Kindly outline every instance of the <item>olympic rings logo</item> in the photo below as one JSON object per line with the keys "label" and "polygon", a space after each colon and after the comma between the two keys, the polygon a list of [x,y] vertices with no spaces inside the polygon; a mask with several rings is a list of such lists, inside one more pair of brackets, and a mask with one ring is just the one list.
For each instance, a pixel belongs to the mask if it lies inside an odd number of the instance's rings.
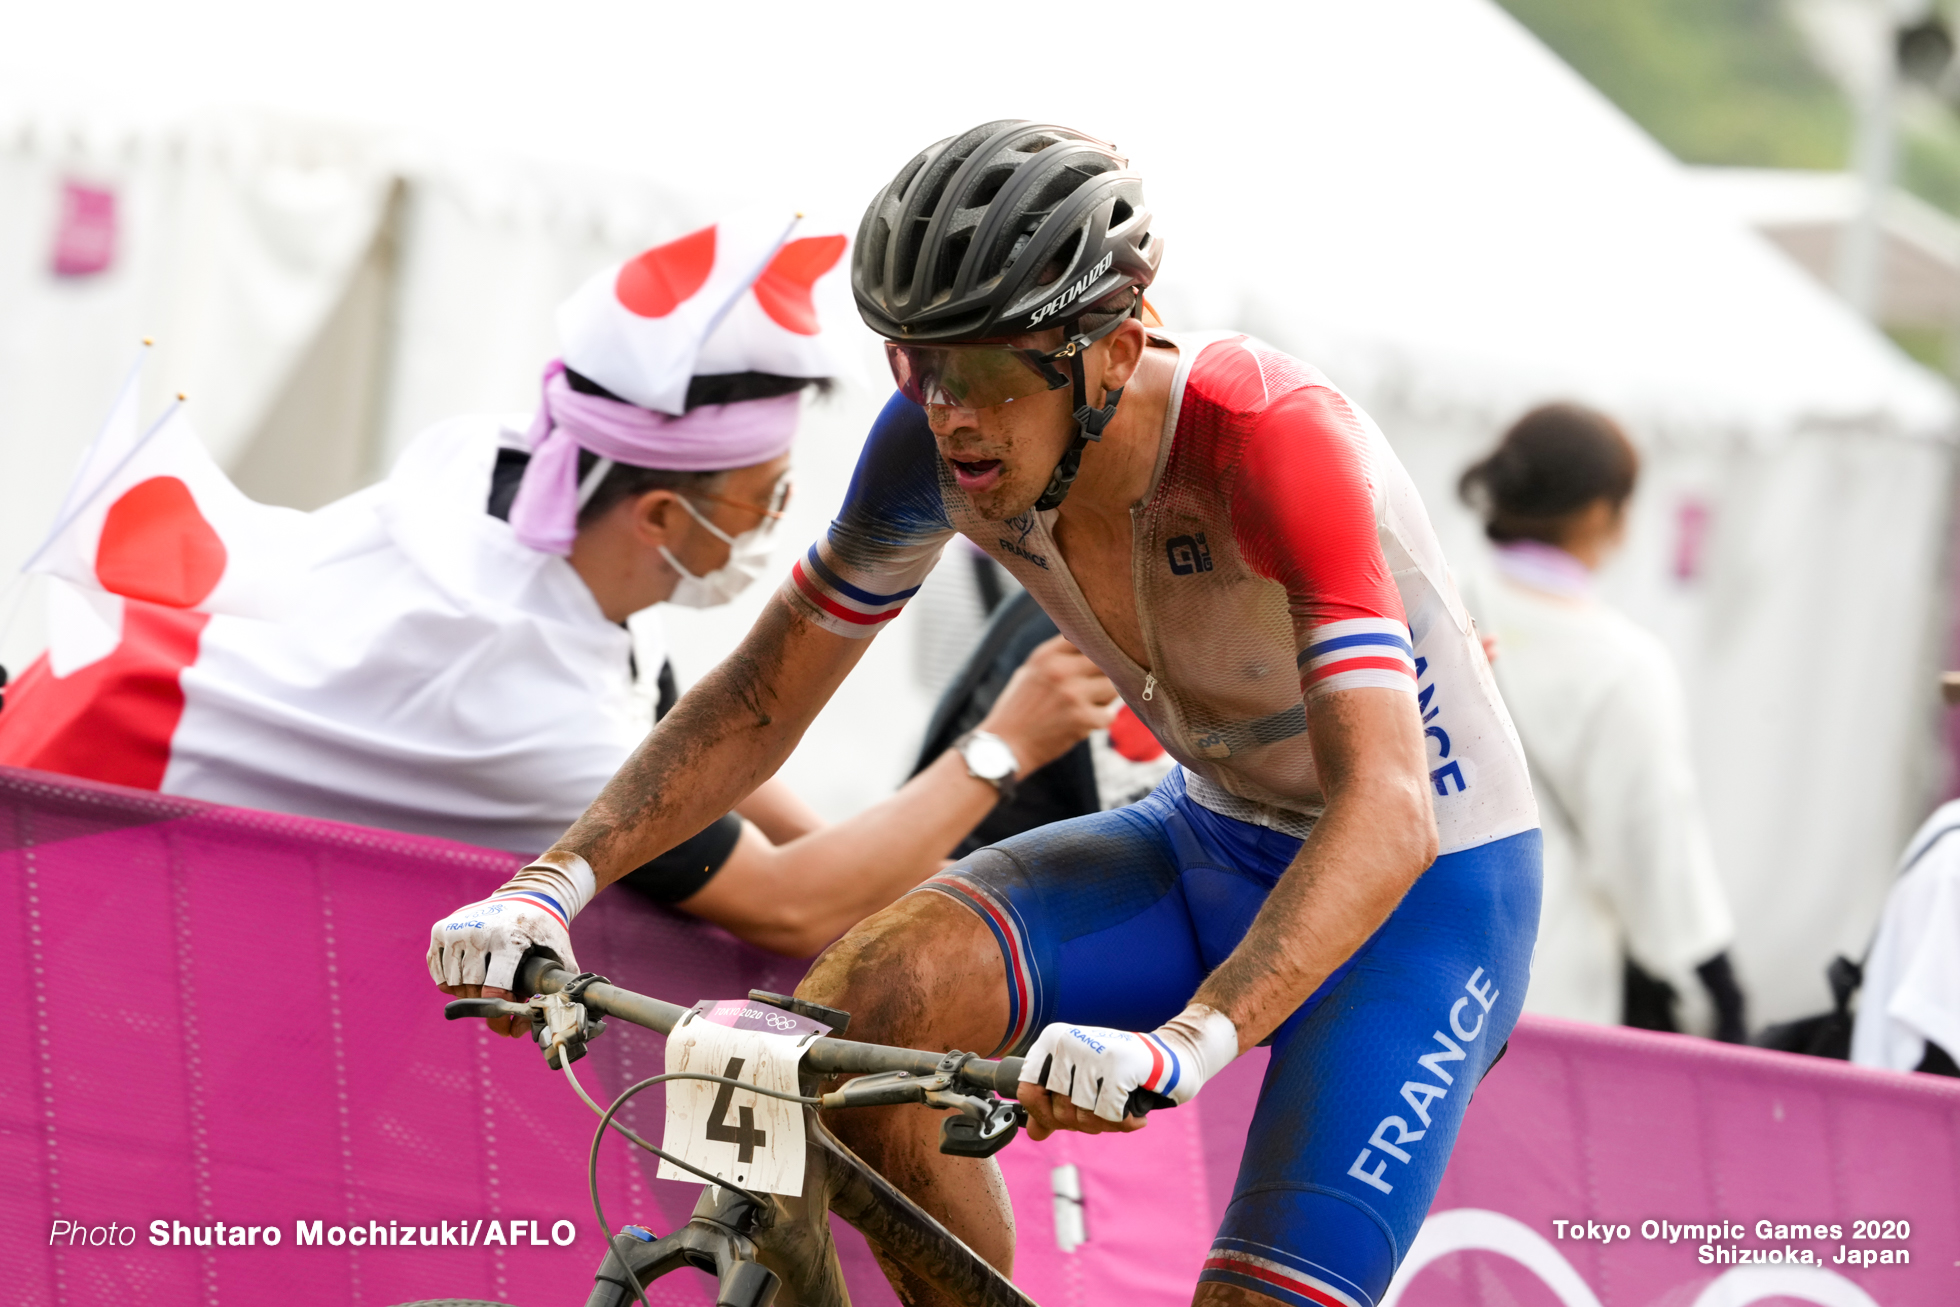
{"label": "olympic rings logo", "polygon": [[776,1012],[769,1012],[765,1014],[765,1019],[768,1025],[777,1030],[786,1030],[793,1029],[799,1024],[796,1018]]}
{"label": "olympic rings logo", "polygon": [[[1501,1212],[1463,1207],[1428,1216],[1381,1301],[1381,1307],[1398,1307],[1411,1282],[1431,1262],[1458,1251],[1486,1251],[1503,1255],[1531,1270],[1564,1307],[1602,1307],[1597,1295],[1551,1242],[1522,1222]],[[1878,1303],[1857,1284],[1828,1268],[1808,1265],[1755,1265],[1733,1267],[1711,1280],[1692,1301],[1691,1307],[1745,1307],[1771,1297],[1793,1298],[1823,1307],[1878,1307]]]}

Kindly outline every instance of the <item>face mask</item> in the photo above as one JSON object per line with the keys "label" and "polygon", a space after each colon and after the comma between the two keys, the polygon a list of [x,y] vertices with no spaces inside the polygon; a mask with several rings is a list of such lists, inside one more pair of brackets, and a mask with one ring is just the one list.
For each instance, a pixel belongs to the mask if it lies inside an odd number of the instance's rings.
{"label": "face mask", "polygon": [[737,536],[730,536],[701,514],[683,495],[678,501],[697,522],[730,547],[730,556],[724,565],[705,575],[697,576],[688,571],[664,545],[659,548],[662,556],[682,578],[666,602],[689,608],[710,608],[731,602],[761,575],[768,565],[773,549],[771,539],[775,519],[766,518],[754,528]]}

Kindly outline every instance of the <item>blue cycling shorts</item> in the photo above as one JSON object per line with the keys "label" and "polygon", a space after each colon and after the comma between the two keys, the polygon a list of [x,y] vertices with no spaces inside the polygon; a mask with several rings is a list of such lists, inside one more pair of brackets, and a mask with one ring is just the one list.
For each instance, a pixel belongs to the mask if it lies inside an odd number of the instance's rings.
{"label": "blue cycling shorts", "polygon": [[[1541,838],[1535,830],[1439,857],[1379,930],[1278,1028],[1232,1199],[1200,1279],[1235,1284],[1300,1307],[1375,1307],[1428,1212],[1472,1092],[1503,1046],[1522,1008],[1539,914]],[[1234,949],[1302,843],[1296,838],[1216,814],[1187,797],[1179,770],[1149,796],[1129,807],[1053,824],[978,851],[914,891],[946,893],[981,916],[1000,943],[1008,979],[1010,1024],[997,1054],[1024,1051],[1041,1028],[1056,1021],[1149,1031],[1181,1011],[1208,973]]]}

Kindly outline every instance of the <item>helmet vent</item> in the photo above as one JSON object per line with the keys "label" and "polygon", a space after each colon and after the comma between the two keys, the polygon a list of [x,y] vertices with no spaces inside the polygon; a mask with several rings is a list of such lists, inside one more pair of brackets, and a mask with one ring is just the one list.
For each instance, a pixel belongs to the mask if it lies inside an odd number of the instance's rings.
{"label": "helmet vent", "polygon": [[1046,215],[1077,191],[1085,180],[1095,175],[1095,171],[1085,171],[1074,168],[1064,168],[1057,170],[1044,179],[1036,191],[1025,203],[1026,209]]}
{"label": "helmet vent", "polygon": [[932,278],[933,284],[943,288],[949,296],[974,235],[974,229],[970,227],[965,230],[949,235],[942,241],[938,257],[938,265]]}
{"label": "helmet vent", "polygon": [[992,202],[1015,171],[1014,167],[998,167],[988,171],[980,180],[971,192],[964,207],[983,208]]}
{"label": "helmet vent", "polygon": [[896,298],[911,287],[917,268],[918,260],[931,219],[929,213],[909,221],[901,233],[894,263],[891,290]]}
{"label": "helmet vent", "polygon": [[1113,229],[1122,225],[1130,220],[1134,213],[1133,206],[1126,200],[1119,198],[1115,200],[1108,226]]}
{"label": "helmet vent", "polygon": [[1082,244],[1083,232],[1079,229],[1073,233],[1064,247],[1060,250],[1045,264],[1036,280],[1036,285],[1049,285],[1061,279],[1073,265],[1076,254]]}

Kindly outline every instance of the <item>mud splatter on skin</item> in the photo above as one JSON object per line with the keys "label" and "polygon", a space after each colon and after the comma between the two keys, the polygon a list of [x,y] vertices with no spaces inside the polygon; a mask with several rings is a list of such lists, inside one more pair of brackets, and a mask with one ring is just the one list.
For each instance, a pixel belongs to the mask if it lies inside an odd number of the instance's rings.
{"label": "mud splatter on skin", "polygon": [[1193,1301],[1194,1307],[1259,1307],[1272,1304],[1280,1300],[1238,1286],[1213,1282],[1199,1283]]}
{"label": "mud splatter on skin", "polygon": [[717,796],[749,793],[791,752],[815,711],[785,713],[782,689],[791,688],[820,704],[829,686],[812,695],[806,685],[790,685],[787,667],[818,628],[780,601],[768,606],[740,647],[706,675],[644,739],[554,849],[577,853],[593,866],[602,887],[722,816],[728,807]]}
{"label": "mud splatter on skin", "polygon": [[1327,798],[1326,810],[1233,952],[1206,979],[1193,999],[1225,1013],[1238,1027],[1242,1051],[1269,1035],[1327,976],[1370,938],[1436,857],[1436,830],[1426,791],[1426,752],[1412,696],[1393,689],[1352,689],[1323,696],[1310,711],[1309,732]]}
{"label": "mud splatter on skin", "polygon": [[[853,1013],[847,1039],[931,1049],[991,1047],[1008,1021],[1004,964],[989,932],[969,911],[938,894],[913,894],[865,920],[821,954],[796,991],[799,996]],[[1011,1271],[1015,1232],[1012,1210],[996,1164],[990,1159],[951,1158],[937,1152],[941,1114],[911,1105],[825,1113],[825,1124],[852,1150],[1002,1272]],[[960,1307],[917,1277],[885,1262],[901,1300],[911,1307]]]}

